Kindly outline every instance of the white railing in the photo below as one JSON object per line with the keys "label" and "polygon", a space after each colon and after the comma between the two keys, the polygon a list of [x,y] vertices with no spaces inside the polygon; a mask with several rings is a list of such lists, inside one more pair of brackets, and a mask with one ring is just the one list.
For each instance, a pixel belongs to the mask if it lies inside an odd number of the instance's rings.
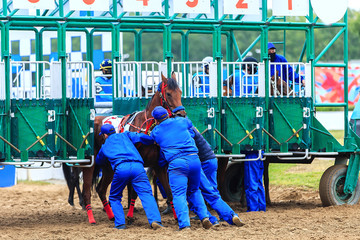
{"label": "white railing", "polygon": [[223,62],[222,64],[221,79],[223,79],[223,87],[222,96],[227,97],[252,97],[265,96],[264,85],[264,76],[263,65],[258,63],[252,62]]}
{"label": "white railing", "polygon": [[116,62],[113,64],[114,76],[118,83],[117,90],[115,93],[115,97],[131,97],[148,98],[155,94],[158,85],[161,81],[161,74],[162,70],[161,63],[153,62]]}
{"label": "white railing", "polygon": [[69,98],[88,98],[94,96],[94,90],[95,92],[94,84],[90,90],[90,86],[94,81],[94,70],[93,63],[88,61],[81,61],[77,62],[67,62],[66,75],[66,96]]}
{"label": "white railing", "polygon": [[175,73],[178,83],[183,93],[183,96],[192,98],[195,97],[197,98],[202,97],[217,97],[217,67],[216,62],[209,63],[205,62],[172,62],[172,68]]}
{"label": "white railing", "polygon": [[11,80],[10,89],[11,98],[22,99],[28,98],[33,99],[43,99],[51,97],[51,63],[44,61],[11,61],[10,68],[10,76]]}
{"label": "white railing", "polygon": [[311,66],[312,65],[298,62],[288,62],[284,63],[269,63],[269,77],[268,81],[270,82],[269,95],[273,97],[307,97],[311,96]]}

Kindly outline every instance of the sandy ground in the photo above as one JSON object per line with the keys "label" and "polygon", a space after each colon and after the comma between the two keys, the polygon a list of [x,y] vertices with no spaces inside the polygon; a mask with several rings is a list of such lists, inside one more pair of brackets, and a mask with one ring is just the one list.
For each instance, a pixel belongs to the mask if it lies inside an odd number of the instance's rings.
{"label": "sandy ground", "polygon": [[[192,231],[178,232],[176,222],[169,216],[163,216],[162,221],[166,228],[154,231],[150,229],[140,202],[136,205],[139,211],[136,215],[136,222],[125,230],[113,229],[113,223],[108,220],[106,215],[102,210],[101,202],[93,194],[93,206],[94,214],[97,224],[91,226],[87,221],[87,215],[79,206],[71,207],[67,202],[68,190],[64,184],[38,185],[20,183],[12,188],[0,188],[0,239],[166,239],[282,239],[360,239],[360,206],[340,206],[323,208],[317,191],[297,188],[271,187],[271,194],[273,205],[268,207],[267,212],[255,212],[249,213],[237,203],[230,204],[239,215],[246,225],[240,228],[223,223],[218,229],[203,230],[199,221],[192,220]],[[161,210],[165,201],[160,201]]]}

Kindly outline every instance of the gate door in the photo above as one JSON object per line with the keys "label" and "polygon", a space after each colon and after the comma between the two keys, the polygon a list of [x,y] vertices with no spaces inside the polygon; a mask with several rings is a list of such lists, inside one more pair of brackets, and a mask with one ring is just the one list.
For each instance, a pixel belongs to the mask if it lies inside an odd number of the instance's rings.
{"label": "gate door", "polygon": [[172,62],[172,68],[176,75],[176,78],[183,94],[182,102],[188,116],[198,130],[206,139],[214,149],[219,147],[216,144],[219,137],[220,129],[216,129],[218,119],[216,119],[216,112],[219,110],[217,98],[217,63],[215,62],[210,63],[204,62]]}
{"label": "gate door", "polygon": [[263,114],[265,102],[264,79],[264,68],[262,64],[255,63],[225,62],[222,65],[222,79],[225,79],[223,86],[222,100],[222,132],[228,141],[223,141],[223,151],[235,154],[240,154],[241,151],[252,151],[261,150],[263,147],[262,130],[264,123],[264,114]]}

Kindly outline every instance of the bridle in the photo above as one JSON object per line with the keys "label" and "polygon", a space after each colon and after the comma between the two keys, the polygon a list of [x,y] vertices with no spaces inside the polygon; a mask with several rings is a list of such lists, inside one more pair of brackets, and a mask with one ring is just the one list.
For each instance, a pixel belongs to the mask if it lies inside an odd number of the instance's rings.
{"label": "bridle", "polygon": [[158,89],[160,97],[160,105],[166,109],[168,111],[169,117],[173,117],[173,116],[178,114],[175,113],[182,110],[186,110],[185,109],[183,106],[179,106],[172,110],[171,111],[171,107],[168,102],[166,98],[165,88],[168,87],[166,86],[168,85],[163,82],[161,82],[158,87]]}

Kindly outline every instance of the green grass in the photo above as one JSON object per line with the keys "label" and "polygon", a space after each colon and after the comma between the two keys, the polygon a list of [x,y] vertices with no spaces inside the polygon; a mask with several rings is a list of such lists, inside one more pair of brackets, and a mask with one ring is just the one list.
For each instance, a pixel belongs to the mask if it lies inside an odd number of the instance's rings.
{"label": "green grass", "polygon": [[32,181],[24,180],[20,180],[17,182],[22,184],[29,185],[50,185],[53,184],[45,181]]}
{"label": "green grass", "polygon": [[[310,164],[270,164],[269,169],[269,173],[270,183],[273,185],[277,185],[299,187],[299,186],[308,188],[313,189],[318,189],[320,180],[322,175],[327,168],[333,164],[333,160],[315,160]],[[333,130],[329,132],[343,145],[344,130]]]}
{"label": "green grass", "polygon": [[[277,185],[293,187],[303,187],[313,189],[318,189],[320,180],[323,173],[323,171],[313,171],[295,172],[291,170],[295,168],[301,164],[270,164],[269,169],[269,173],[270,183],[273,185]],[[309,167],[311,170],[311,164],[309,164],[304,167]]]}

